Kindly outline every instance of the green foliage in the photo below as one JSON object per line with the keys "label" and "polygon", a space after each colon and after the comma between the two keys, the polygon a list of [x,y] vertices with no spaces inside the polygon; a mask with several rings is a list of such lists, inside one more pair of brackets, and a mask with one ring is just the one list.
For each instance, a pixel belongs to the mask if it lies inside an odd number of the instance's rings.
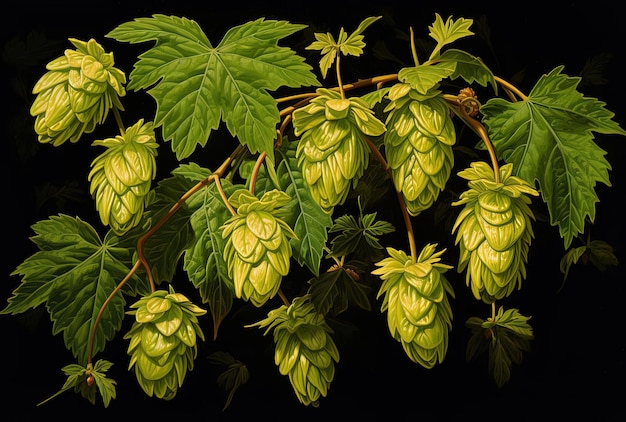
{"label": "green foliage", "polygon": [[[53,324],[53,334],[63,333],[64,343],[82,365],[87,365],[90,353],[99,353],[121,328],[126,301],[122,294],[111,295],[116,289],[120,281],[125,279],[130,273],[132,245],[122,243],[111,231],[102,241],[92,226],[82,220],[61,214],[39,222],[32,227],[36,234],[32,239],[40,250],[24,261],[12,274],[22,276],[22,281],[1,313],[18,314],[35,307],[45,304]],[[135,295],[135,289],[145,292],[141,279],[134,277],[129,286],[124,289],[123,294]],[[89,346],[89,339],[93,339],[93,350]],[[99,320],[94,317],[102,310]]]}
{"label": "green foliage", "polygon": [[106,377],[106,372],[110,369],[113,364],[105,360],[98,360],[94,365],[88,364],[86,368],[76,364],[70,364],[61,369],[67,377],[67,379],[62,388],[52,396],[37,405],[42,405],[66,391],[72,389],[93,404],[96,404],[96,389],[102,398],[104,407],[108,407],[110,401],[116,397],[116,392],[115,388],[116,382]]}
{"label": "green foliage", "polygon": [[289,48],[277,46],[278,41],[304,28],[282,21],[260,19],[231,29],[217,46],[213,46],[196,22],[172,16],[155,15],[150,18],[141,18],[122,24],[106,35],[121,42],[138,43],[156,41],[155,46],[141,55],[129,77],[128,89],[135,90],[150,88],[148,92],[156,99],[158,108],[154,121],[156,127],[162,126],[164,140],[172,142],[172,149],[180,160],[190,156],[198,144],[204,148],[212,130],[216,130],[223,119],[233,136],[237,136],[241,143],[248,146],[251,152],[264,152],[273,157],[273,141],[280,118],[274,99],[266,90],[275,90],[282,86],[294,87],[320,85],[309,66]]}
{"label": "green foliage", "polygon": [[223,390],[228,391],[228,397],[222,409],[223,412],[230,404],[237,389],[248,382],[249,378],[249,372],[247,368],[242,362],[235,359],[228,353],[219,351],[209,355],[208,360],[213,364],[226,367],[226,369],[217,377],[216,382]]}
{"label": "green foliage", "polygon": [[[606,109],[604,103],[596,99],[583,97],[576,89],[581,78],[561,74],[564,67],[560,66],[540,78],[526,99],[516,102],[510,102],[500,98],[490,99],[480,110],[486,115],[484,120],[499,158],[514,165],[514,174],[530,182],[538,181],[541,189],[541,195],[548,208],[551,224],[558,225],[565,248],[569,247],[573,238],[584,231],[586,218],[595,220],[595,204],[599,201],[594,187],[599,181],[610,187],[608,171],[612,168],[605,158],[606,153],[593,140],[593,133],[626,135],[625,131],[613,120],[614,114]],[[547,162],[542,157],[551,157]]]}
{"label": "green foliage", "polygon": [[523,353],[530,350],[530,342],[534,337],[532,327],[526,322],[531,318],[523,316],[517,309],[504,310],[501,306],[493,319],[482,320],[476,317],[469,318],[466,322],[466,326],[471,329],[472,335],[468,343],[466,354],[467,360],[473,360],[486,351],[488,355],[488,368],[498,386],[502,386],[508,382],[511,376],[511,366],[522,363]]}
{"label": "green foliage", "polygon": [[[525,278],[537,208],[545,206],[567,249],[595,218],[597,182],[611,187],[607,154],[594,142],[594,135],[626,135],[604,103],[578,92],[579,78],[567,76],[561,66],[542,76],[527,95],[495,74],[480,58],[449,45],[472,35],[472,20],[436,17],[427,34],[436,42],[421,63],[411,34],[412,65],[347,84],[342,81],[341,54],[360,58],[367,52],[364,33],[382,17],[368,17],[349,35],[342,27],[337,38],[318,32],[306,49],[319,51],[322,78],[335,65],[337,85],[322,86],[308,63],[294,49],[278,45],[306,26],[261,18],[230,29],[215,47],[195,20],[158,14],[120,24],[105,36],[121,43],[154,43],[138,56],[128,79],[94,38],[86,42],[69,38],[75,49],[52,61],[33,91],[32,113],[39,142],[54,147],[84,139],[113,112],[120,133],[91,143],[108,149],[94,160],[88,178],[99,219],[98,227],[63,213],[35,223],[31,239],[38,249],[10,274],[22,279],[0,313],[15,315],[43,306],[51,318],[53,335],[59,334],[78,363],[63,368],[68,380],[57,394],[72,389],[94,404],[99,393],[106,408],[115,395],[115,381],[106,378],[109,361],[91,362],[121,331],[128,314],[135,320],[124,338],[137,382],[147,395],[167,400],[174,398],[194,364],[206,313],[212,318],[213,341],[233,313],[250,319],[250,308],[268,308],[267,318],[246,325],[274,333],[274,360],[279,373],[287,377],[300,404],[317,407],[329,393],[340,354],[327,319],[339,320],[351,309],[386,312],[388,332],[411,361],[428,370],[445,361],[454,312],[455,281],[442,249],[426,238],[434,232],[422,218],[429,210],[450,218],[454,205],[463,205],[449,233],[460,250],[456,273],[466,271],[465,280],[475,299],[491,306],[490,318],[471,317],[465,322],[472,334],[466,348],[468,361],[488,352],[488,373],[501,388],[529,350],[534,331],[517,308],[496,310],[496,302],[513,295]],[[580,259],[602,270],[618,263],[612,247],[602,240],[591,240],[566,252],[560,264],[565,277]],[[208,362],[226,368],[217,378],[218,386],[229,393],[223,410],[233,402],[235,392],[255,374],[228,352],[216,351]],[[126,90],[144,91],[156,101],[156,114],[143,116],[131,127],[121,123]],[[221,123],[236,143],[213,170],[203,167],[200,160],[228,146],[219,135]],[[173,169],[161,168],[157,148],[168,141],[176,162]],[[184,284],[209,310],[200,307],[173,287]],[[454,172],[460,154],[473,160],[466,169]],[[468,189],[458,194],[449,184],[462,178]],[[389,235],[406,233],[406,243]],[[530,196],[541,196],[543,203],[535,205]]]}

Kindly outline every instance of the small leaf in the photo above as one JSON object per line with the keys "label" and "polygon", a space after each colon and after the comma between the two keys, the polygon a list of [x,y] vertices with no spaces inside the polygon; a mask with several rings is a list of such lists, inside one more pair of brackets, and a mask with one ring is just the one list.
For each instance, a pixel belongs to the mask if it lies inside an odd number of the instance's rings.
{"label": "small leaf", "polygon": [[610,266],[617,266],[619,262],[614,252],[614,248],[606,242],[601,240],[592,240],[587,246],[589,253],[589,261],[597,268],[601,271],[605,270]]}
{"label": "small leaf", "polygon": [[462,18],[455,21],[449,16],[444,24],[440,15],[436,13],[435,21],[429,28],[429,35],[437,41],[437,45],[431,54],[430,58],[431,60],[435,58],[439,55],[439,52],[443,46],[464,37],[474,35],[469,29],[474,20]]}

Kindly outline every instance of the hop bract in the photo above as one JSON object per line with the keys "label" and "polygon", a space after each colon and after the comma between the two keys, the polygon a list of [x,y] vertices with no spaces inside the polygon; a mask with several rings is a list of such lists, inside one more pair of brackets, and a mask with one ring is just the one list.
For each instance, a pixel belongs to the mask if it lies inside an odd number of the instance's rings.
{"label": "hop bract", "polygon": [[123,337],[130,340],[128,351],[130,357],[129,370],[134,367],[136,377],[141,387],[147,395],[167,400],[174,398],[179,387],[181,387],[188,370],[192,370],[197,352],[197,338],[205,340],[197,318],[207,312],[192,303],[184,295],[177,293],[170,287],[169,292],[160,289],[130,305],[133,310],[127,313],[136,317],[130,331]]}
{"label": "hop bract", "polygon": [[226,242],[223,255],[228,267],[228,272],[234,283],[236,297],[251,302],[258,307],[262,306],[266,301],[275,296],[280,287],[282,277],[289,273],[292,250],[289,240],[298,237],[283,219],[288,215],[285,206],[292,200],[287,194],[277,189],[264,193],[260,200],[244,188],[232,194],[229,201],[237,210],[237,214],[226,221],[222,227],[222,235]]}
{"label": "hop bract", "polygon": [[412,260],[405,252],[387,247],[388,257],[375,264],[379,267],[371,273],[379,276],[383,281],[377,297],[384,296],[381,308],[382,312],[387,311],[388,328],[394,339],[401,343],[405,352],[410,359],[426,368],[431,368],[437,363],[442,363],[447,351],[449,333],[451,329],[452,313],[448,295],[454,297],[453,289],[444,274],[451,266],[439,262],[444,250],[436,252],[436,245],[430,244],[424,247],[416,261]]}
{"label": "hop bract", "polygon": [[452,146],[456,143],[456,132],[445,100],[440,96],[425,96],[418,93],[407,84],[396,84],[389,92],[390,103],[385,110],[389,112],[386,122],[387,130],[384,136],[385,155],[391,171],[396,190],[402,193],[409,213],[414,216],[429,208],[436,200],[448,181],[454,161]]}
{"label": "hop bract", "polygon": [[459,176],[468,180],[469,189],[461,194],[459,200],[452,205],[465,205],[454,223],[453,232],[457,231],[456,242],[460,248],[458,272],[466,271],[466,281],[476,299],[491,303],[509,295],[516,289],[521,287],[521,282],[526,276],[525,265],[527,261],[529,246],[534,235],[531,224],[534,216],[529,206],[531,200],[528,195],[538,196],[538,192],[525,180],[512,175],[512,163],[500,166],[499,181],[496,181],[493,169],[485,162],[474,162],[469,169],[459,172]]}
{"label": "hop bract", "polygon": [[75,50],[67,49],[63,55],[47,64],[48,72],[40,78],[33,89],[36,98],[30,109],[31,116],[36,117],[35,128],[40,143],[52,143],[55,147],[69,140],[76,143],[83,133],[91,133],[96,126],[104,121],[112,107],[124,110],[119,98],[125,95],[126,76],[122,71],[114,67],[113,53],[104,53],[102,46],[92,39],[86,42],[71,38],[69,40],[76,48]]}
{"label": "hop bract", "polygon": [[321,88],[317,90],[319,95],[307,106],[293,112],[293,123],[296,136],[301,136],[296,152],[296,156],[304,177],[311,190],[312,197],[326,212],[331,213],[335,206],[343,204],[347,198],[350,188],[355,186],[369,163],[369,150],[364,138],[366,136],[378,136],[385,132],[385,125],[376,118],[366,102],[358,98],[345,99],[336,91]]}
{"label": "hop bract", "polygon": [[307,295],[293,300],[292,304],[288,307],[284,305],[268,313],[268,318],[251,326],[268,327],[266,333],[273,327],[275,350],[275,362],[281,374],[288,376],[293,389],[297,397],[302,404],[316,407],[319,403],[319,399],[326,396],[335,373],[335,363],[339,361],[339,352],[331,336],[332,330],[327,324],[323,315],[318,313]]}
{"label": "hop bract", "polygon": [[93,146],[104,146],[108,149],[92,162],[92,169],[89,175],[91,193],[94,197],[101,220],[104,225],[110,225],[111,229],[119,234],[123,234],[138,224],[143,214],[145,203],[145,198],[151,188],[151,184],[156,175],[156,159],[158,144],[155,138],[153,124],[149,122],[144,124],[142,119],[137,123],[128,129],[122,135],[93,142]]}

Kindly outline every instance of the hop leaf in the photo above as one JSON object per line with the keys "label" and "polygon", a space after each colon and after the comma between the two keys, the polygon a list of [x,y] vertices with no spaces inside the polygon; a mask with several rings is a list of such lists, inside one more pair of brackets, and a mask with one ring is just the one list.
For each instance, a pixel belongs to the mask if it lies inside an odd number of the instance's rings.
{"label": "hop leaf", "polygon": [[361,22],[359,26],[349,37],[343,28],[340,29],[337,42],[330,33],[314,33],[316,40],[305,49],[310,50],[321,50],[322,58],[320,61],[320,69],[323,77],[326,77],[327,72],[334,62],[337,55],[340,52],[346,55],[360,56],[363,52],[364,44],[362,32],[375,21],[379,20],[382,16],[367,18]]}
{"label": "hop leaf", "polygon": [[64,392],[73,388],[75,393],[78,393],[92,404],[96,403],[96,393],[100,393],[105,409],[109,405],[111,400],[116,398],[116,391],[115,389],[116,381],[106,377],[106,373],[113,364],[105,360],[99,360],[94,364],[89,363],[86,367],[76,364],[71,364],[61,368],[67,378],[62,388],[54,394],[38,404],[40,406],[57,397]]}
{"label": "hop leaf", "polygon": [[369,151],[364,136],[378,136],[385,132],[385,124],[376,118],[366,102],[358,98],[342,99],[338,92],[321,88],[317,90],[319,95],[306,107],[296,110],[293,114],[293,122],[296,136],[301,136],[296,152],[296,157],[306,181],[310,187],[313,198],[329,215],[336,205],[341,205],[347,198],[350,188],[355,186],[369,163]]}
{"label": "hop leaf", "polygon": [[339,353],[331,336],[332,330],[327,324],[323,315],[317,311],[310,301],[310,297],[306,295],[295,299],[289,307],[284,305],[270,312],[267,318],[250,326],[267,327],[266,333],[273,328],[275,348],[275,362],[281,374],[288,376],[293,389],[297,397],[302,404],[318,407],[320,397],[326,397],[330,385],[334,377],[335,369],[334,364],[339,361]]}
{"label": "hop leaf", "polygon": [[581,78],[562,75],[563,66],[559,66],[538,81],[524,101],[510,102],[500,98],[491,98],[480,110],[499,159],[515,164],[515,175],[529,181],[537,181],[540,187],[542,199],[547,205],[550,217],[550,224],[558,226],[565,248],[569,248],[573,239],[584,231],[586,220],[595,221],[595,205],[599,200],[595,189],[597,182],[611,187],[609,176],[610,164],[605,157],[606,153],[593,139],[594,133],[626,136],[626,131],[613,119],[615,114],[605,108],[606,104],[594,98],[585,97],[576,89]]}
{"label": "hop leaf", "polygon": [[506,164],[500,167],[500,182],[496,181],[494,173],[487,163],[474,161],[469,169],[460,172],[459,176],[468,180],[469,189],[461,194],[459,200],[452,205],[465,205],[457,218],[452,230],[457,232],[456,241],[460,248],[458,272],[466,270],[466,281],[476,299],[491,303],[509,295],[520,286],[526,274],[525,265],[527,261],[529,246],[534,235],[531,224],[534,216],[529,206],[531,200],[527,195],[537,196],[538,192],[524,180],[512,175],[512,164]]}
{"label": "hop leaf", "polygon": [[469,361],[476,358],[483,353],[488,352],[488,369],[497,386],[501,387],[508,382],[511,376],[511,366],[521,364],[524,353],[530,350],[530,343],[534,336],[532,327],[528,323],[529,318],[523,315],[516,309],[505,310],[501,306],[493,319],[483,320],[477,317],[472,317],[467,320],[465,325],[471,329],[472,335],[467,345],[466,354],[466,360]]}
{"label": "hop leaf", "polygon": [[95,199],[102,223],[110,226],[117,234],[123,234],[138,224],[143,214],[144,206],[144,199],[150,190],[152,181],[156,175],[156,158],[158,145],[156,141],[152,122],[144,124],[142,119],[133,126],[127,129],[125,133],[117,137],[94,141],[93,146],[104,146],[108,149],[92,162],[92,169],[89,175],[91,186],[90,190]]}
{"label": "hop leaf", "polygon": [[291,200],[286,193],[276,190],[266,192],[260,200],[245,189],[241,189],[231,194],[230,201],[237,209],[237,214],[225,222],[222,228],[222,237],[227,240],[223,254],[228,267],[228,272],[234,283],[236,297],[252,302],[255,306],[260,307],[278,292],[282,278],[289,273],[292,250],[289,240],[297,237],[291,228],[281,217],[285,213],[284,208]]}
{"label": "hop leaf", "polygon": [[40,143],[52,143],[55,147],[68,141],[76,143],[83,134],[92,132],[96,126],[105,120],[111,107],[123,110],[119,97],[125,96],[126,75],[114,66],[113,54],[106,52],[93,38],[86,42],[71,38],[70,42],[75,46],[75,50],[67,49],[64,55],[54,60],[47,65],[48,72],[41,77],[35,85],[32,92],[36,97],[30,109],[31,116],[36,117],[35,128]]}
{"label": "hop leaf", "polygon": [[387,311],[388,327],[394,339],[401,343],[405,352],[410,359],[426,368],[431,368],[437,363],[441,363],[447,351],[449,330],[451,330],[452,313],[447,295],[453,296],[454,292],[444,274],[451,266],[439,262],[444,250],[436,252],[436,244],[428,244],[423,249],[416,261],[401,251],[387,247],[388,257],[376,263],[379,268],[371,272],[375,275],[379,275],[383,282],[376,297],[384,296],[380,312]]}
{"label": "hop leaf", "polygon": [[130,331],[123,337],[130,340],[127,352],[131,356],[129,370],[134,367],[136,377],[141,387],[147,395],[169,400],[175,397],[178,389],[183,383],[187,371],[192,370],[197,352],[197,338],[204,340],[204,335],[199,325],[197,317],[205,314],[206,311],[193,304],[183,294],[175,293],[171,285],[169,291],[159,290],[142,298],[131,306],[132,310],[126,313],[136,316]]}
{"label": "hop leaf", "polygon": [[456,143],[456,132],[445,100],[440,96],[424,97],[404,84],[399,84],[389,92],[391,101],[385,110],[389,112],[386,123],[387,130],[384,136],[385,153],[393,178],[396,190],[401,193],[406,203],[408,212],[414,216],[429,208],[436,200],[448,181],[454,161],[452,146]]}

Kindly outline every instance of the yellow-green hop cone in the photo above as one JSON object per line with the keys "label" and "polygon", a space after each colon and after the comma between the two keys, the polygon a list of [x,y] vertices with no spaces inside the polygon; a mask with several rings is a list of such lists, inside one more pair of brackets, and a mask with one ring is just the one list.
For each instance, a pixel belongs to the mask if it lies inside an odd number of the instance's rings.
{"label": "yellow-green hop cone", "polygon": [[167,400],[174,398],[178,389],[182,385],[187,372],[193,369],[197,350],[197,337],[204,341],[204,335],[198,323],[198,316],[204,315],[206,311],[193,304],[184,295],[177,293],[170,287],[170,291],[159,290],[142,298],[132,305],[128,314],[136,316],[130,331],[123,337],[130,340],[127,352],[130,356],[129,370],[133,368],[139,384],[147,395]]}
{"label": "yellow-green hop cone", "polygon": [[402,193],[409,213],[414,216],[429,208],[436,200],[448,181],[454,162],[452,146],[456,143],[456,131],[445,100],[440,96],[425,97],[420,95],[407,84],[396,84],[389,92],[390,102],[385,111],[389,112],[386,122],[387,130],[384,136],[385,155],[392,174],[393,181],[397,191]]}
{"label": "yellow-green hop cone", "polygon": [[275,363],[282,375],[288,375],[291,385],[299,401],[305,405],[319,406],[320,397],[326,397],[335,373],[335,363],[339,361],[339,352],[331,336],[332,330],[327,324],[323,315],[317,312],[307,296],[295,298],[290,306],[283,306],[269,312],[268,318],[250,326],[268,327],[265,334],[273,328],[275,348]]}
{"label": "yellow-green hop cone", "polygon": [[36,97],[30,109],[31,116],[36,117],[35,128],[40,143],[52,143],[55,147],[67,141],[77,142],[83,134],[92,132],[96,126],[104,121],[112,107],[124,110],[119,98],[125,95],[126,76],[122,71],[114,67],[113,53],[106,53],[101,45],[92,39],[86,42],[71,38],[69,40],[77,49],[66,49],[64,55],[48,63],[46,73],[40,78],[32,90]]}
{"label": "yellow-green hop cone", "polygon": [[522,280],[526,277],[526,265],[530,244],[534,235],[532,228],[533,213],[529,206],[531,202],[529,195],[537,196],[538,192],[525,180],[512,175],[512,164],[501,165],[499,173],[500,181],[496,182],[493,169],[486,162],[474,162],[469,169],[459,172],[459,176],[468,180],[469,189],[461,194],[459,200],[452,205],[465,205],[457,218],[452,231],[457,232],[456,241],[460,249],[458,272],[466,271],[466,281],[476,299],[489,303],[502,299],[521,287]]}
{"label": "yellow-green hop cone", "polygon": [[376,118],[366,102],[358,98],[342,99],[340,93],[321,88],[316,91],[321,95],[311,101],[309,105],[293,112],[293,123],[296,136],[301,136],[296,152],[298,162],[314,199],[327,213],[331,213],[335,206],[343,204],[348,196],[351,187],[355,187],[369,163],[369,150],[364,136],[378,136],[384,133],[385,125]]}
{"label": "yellow-green hop cone", "polygon": [[292,250],[289,240],[298,237],[283,219],[286,215],[285,206],[292,200],[286,193],[276,190],[267,192],[259,199],[244,188],[232,194],[229,201],[237,210],[237,214],[226,221],[222,227],[222,235],[226,242],[223,255],[228,267],[228,273],[234,284],[236,297],[251,302],[258,308],[277,294],[283,277],[289,273]]}
{"label": "yellow-green hop cone", "polygon": [[436,245],[430,244],[424,247],[416,261],[414,261],[404,252],[387,247],[388,257],[375,264],[379,267],[371,273],[379,276],[383,281],[377,297],[384,296],[381,308],[382,312],[387,311],[388,328],[394,339],[400,342],[405,352],[410,359],[426,368],[431,368],[437,363],[442,363],[447,351],[449,333],[451,329],[452,311],[447,295],[454,297],[453,289],[444,274],[451,266],[441,263],[439,258],[446,250],[436,252]]}
{"label": "yellow-green hop cone", "polygon": [[108,149],[92,162],[92,169],[89,174],[90,190],[95,199],[97,209],[103,224],[108,225],[118,234],[123,234],[138,224],[143,214],[145,203],[145,198],[151,188],[151,184],[156,175],[156,159],[158,144],[155,138],[153,124],[149,122],[145,124],[142,119],[137,123],[128,129],[122,135],[93,142],[93,146],[104,146]]}

